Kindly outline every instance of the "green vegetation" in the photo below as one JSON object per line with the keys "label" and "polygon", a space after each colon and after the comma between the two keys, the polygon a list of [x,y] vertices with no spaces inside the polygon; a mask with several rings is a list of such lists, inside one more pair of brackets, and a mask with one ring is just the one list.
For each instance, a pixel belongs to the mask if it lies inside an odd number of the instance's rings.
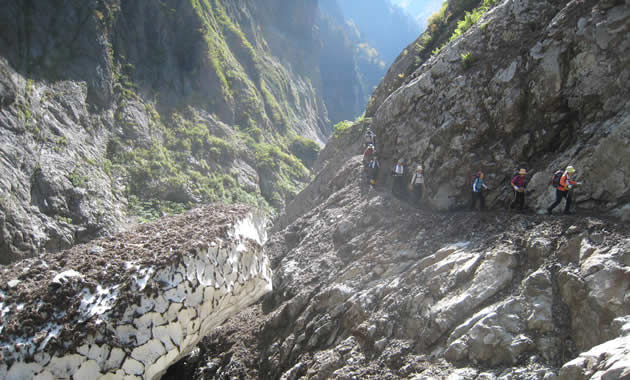
{"label": "green vegetation", "polygon": [[88,181],[88,177],[79,173],[77,169],[75,168],[72,172],[67,175],[67,177],[70,181],[74,187],[85,187]]}
{"label": "green vegetation", "polygon": [[299,159],[292,155],[285,153],[277,146],[264,143],[255,144],[255,153],[257,169],[261,179],[261,188],[267,199],[272,205],[277,206],[281,205],[285,199],[290,198],[298,192],[303,183],[307,182],[309,178],[309,172]]}
{"label": "green vegetation", "polygon": [[350,131],[352,126],[354,125],[353,122],[349,121],[345,120],[347,121],[342,121],[338,123],[333,126],[333,135],[335,138],[339,138]]}
{"label": "green vegetation", "polygon": [[306,168],[311,168],[317,159],[320,150],[320,146],[314,141],[310,139],[297,135],[295,135],[293,140],[289,146],[290,152],[300,159]]}
{"label": "green vegetation", "polygon": [[470,68],[474,60],[473,60],[471,52],[461,53],[462,65],[464,69],[466,69]]}
{"label": "green vegetation", "polygon": [[123,102],[128,100],[139,99],[135,92],[137,88],[136,84],[130,79],[135,69],[132,64],[124,64],[117,68],[114,72],[114,78],[115,82],[113,88],[115,93],[120,96]]}
{"label": "green vegetation", "polygon": [[72,224],[72,218],[63,216],[61,215],[55,215],[55,219],[56,219],[60,222],[62,222],[68,224]]}
{"label": "green vegetation", "polygon": [[106,158],[104,158],[102,162],[102,168],[105,173],[109,176],[111,177],[112,173],[112,168],[113,166],[112,161]]}
{"label": "green vegetation", "polygon": [[[128,173],[129,181],[128,188],[130,195],[135,196],[140,200],[134,204],[133,210],[146,209],[147,204],[159,205],[160,200],[166,200],[184,205],[191,203],[207,203],[220,201],[226,203],[245,202],[262,207],[267,207],[262,199],[250,196],[238,184],[233,173],[222,172],[220,167],[211,168],[211,163],[216,161],[211,157],[225,149],[233,151],[232,147],[217,138],[220,142],[216,150],[209,149],[207,153],[199,153],[196,160],[191,161],[187,158],[195,157],[191,150],[172,150],[155,140],[150,148],[137,148],[128,152],[122,152],[116,155],[115,159]],[[181,209],[170,204],[167,209]],[[155,209],[163,210],[163,205]],[[204,146],[209,146],[205,141]]]}
{"label": "green vegetation", "polygon": [[289,88],[283,81],[284,75],[278,75],[277,68],[270,64],[264,64],[258,56],[254,47],[240,28],[232,21],[222,3],[218,0],[191,0],[192,6],[203,25],[202,32],[208,51],[208,61],[214,72],[219,83],[220,102],[224,104],[236,104],[240,111],[237,115],[236,124],[243,130],[258,128],[262,124],[272,124],[276,129],[269,131],[274,139],[278,138],[278,134],[283,135],[288,131],[291,109],[284,101],[280,105],[279,96],[286,100],[287,96],[285,90]]}
{"label": "green vegetation", "polygon": [[140,222],[144,223],[152,221],[166,215],[170,215],[182,213],[192,208],[192,203],[187,203],[185,204],[176,202],[159,200],[155,199],[149,200],[142,200],[132,194],[128,199],[128,207],[132,214],[138,217]]}
{"label": "green vegetation", "polygon": [[65,136],[60,136],[62,137],[57,138],[54,145],[53,149],[58,153],[62,151],[63,147],[66,147],[68,144],[67,140]]}
{"label": "green vegetation", "polygon": [[[416,43],[415,48],[416,53],[420,55],[428,49],[431,49],[431,56],[439,53],[446,44],[461,35],[471,27],[489,10],[496,5],[497,0],[483,0],[482,4],[476,8],[472,8],[479,2],[475,0],[451,0],[444,2],[441,9],[428,18],[428,26],[425,32],[420,36],[420,41]],[[456,29],[449,30],[454,17],[462,17],[457,23]],[[423,63],[424,59],[420,58],[415,67],[417,67]],[[448,35],[448,40],[445,39],[445,35]]]}
{"label": "green vegetation", "polygon": [[[268,60],[256,49],[259,45],[266,46],[266,42],[259,38],[250,41],[231,14],[232,9],[219,0],[191,0],[191,4],[200,25],[199,29],[205,46],[205,59],[214,87],[206,92],[194,92],[168,112],[174,113],[160,115],[153,106],[137,96],[138,90],[133,80],[135,68],[129,64],[125,64],[126,58],[112,50],[111,54],[115,75],[115,88],[118,104],[115,119],[122,132],[108,143],[107,158],[98,163],[111,178],[125,178],[130,211],[145,221],[167,213],[179,212],[199,203],[222,202],[243,202],[267,209],[272,205],[277,208],[297,193],[309,178],[308,166],[313,165],[320,148],[314,141],[296,135],[291,130],[291,123],[297,119],[290,102],[300,98],[297,91],[289,80],[290,74],[280,65]],[[148,131],[138,131],[125,109],[132,102],[145,104],[145,110],[150,119]],[[216,132],[226,127],[212,125],[207,116],[195,110],[200,108],[220,113],[226,110],[236,110],[234,120],[230,121],[232,131]],[[167,53],[157,48],[150,55],[148,64],[157,65]],[[259,177],[248,178],[240,168],[243,164],[256,168]],[[177,11],[160,1],[160,10],[170,18]],[[261,193],[248,193],[254,185],[260,185]],[[213,114],[213,119],[222,119]],[[313,87],[307,79],[306,85]],[[185,107],[192,103],[195,107]]]}
{"label": "green vegetation", "polygon": [[[384,92],[391,93],[401,86],[405,77],[412,73],[430,58],[440,53],[443,47],[462,34],[471,27],[488,11],[497,4],[498,0],[445,0],[438,11],[429,17],[427,29],[421,35],[414,45],[412,51],[407,53],[414,56],[413,62],[406,71],[389,78]],[[469,68],[473,62],[471,54],[466,57],[462,56],[462,64],[465,69]],[[372,113],[373,101],[368,106],[369,113]]]}
{"label": "green vegetation", "polygon": [[466,11],[464,18],[457,23],[457,27],[451,36],[448,42],[452,41],[463,34],[475,24],[477,23],[479,19],[495,5],[496,5],[497,0],[484,0],[482,5],[471,12]]}
{"label": "green vegetation", "polygon": [[220,33],[220,27],[215,16],[213,8],[208,0],[191,0],[192,6],[203,24],[202,32],[208,48],[208,59],[219,81],[221,94],[226,101],[233,98],[233,96],[226,71],[232,66],[228,64],[228,58],[231,54],[228,47],[225,42],[225,38]]}
{"label": "green vegetation", "polygon": [[[215,202],[230,203],[238,202],[251,204],[264,209],[271,210],[267,201],[283,201],[289,194],[295,194],[308,178],[308,171],[298,159],[284,152],[279,147],[256,141],[261,139],[261,131],[255,127],[228,138],[222,138],[211,134],[207,126],[198,118],[192,109],[186,116],[174,112],[165,126],[158,119],[153,121],[163,138],[151,141],[150,146],[136,146],[134,141],[113,138],[108,145],[108,160],[103,160],[102,169],[110,175],[114,167],[126,177],[130,212],[145,220],[150,220],[161,215],[177,212],[190,208],[194,204]],[[249,161],[256,166],[261,176],[270,181],[269,193],[265,194],[266,200],[259,194],[249,194],[237,180],[238,172],[228,168],[235,159],[243,154],[243,141],[254,154]]]}

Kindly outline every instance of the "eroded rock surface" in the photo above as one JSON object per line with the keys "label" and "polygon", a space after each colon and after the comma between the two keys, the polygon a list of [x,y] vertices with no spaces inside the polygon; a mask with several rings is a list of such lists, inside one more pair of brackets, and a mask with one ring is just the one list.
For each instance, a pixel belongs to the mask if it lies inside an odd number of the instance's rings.
{"label": "eroded rock surface", "polygon": [[[231,319],[199,347],[206,356],[196,357],[193,369],[180,363],[173,375],[183,370],[193,378],[221,377],[278,378],[355,378],[552,379],[565,373],[593,373],[595,367],[605,369],[614,361],[623,374],[630,366],[616,359],[626,358],[623,327],[610,321],[630,315],[626,295],[630,278],[627,265],[630,251],[630,228],[617,220],[583,216],[555,217],[494,212],[484,213],[471,212],[443,213],[416,209],[391,197],[387,188],[369,189],[364,182],[359,156],[341,164],[329,190],[320,194],[326,200],[272,236],[267,244],[274,276],[274,290],[262,303]],[[602,356],[612,346],[616,349]]]}
{"label": "eroded rock surface", "polygon": [[627,83],[630,78],[630,7],[627,1],[561,1],[547,2],[506,0],[500,2],[462,36],[448,45],[412,73],[413,78],[390,95],[373,112],[373,127],[380,138],[381,161],[388,168],[394,160],[401,158],[411,167],[422,163],[427,179],[427,198],[433,206],[444,210],[462,207],[469,201],[469,182],[472,174],[484,169],[489,186],[488,202],[496,207],[512,195],[504,187],[519,166],[529,169],[528,204],[532,209],[543,211],[552,203],[555,194],[550,187],[552,173],[570,164],[577,168],[579,180],[585,183],[574,193],[578,208],[599,212],[607,211],[627,218],[628,187],[630,127],[629,96]]}
{"label": "eroded rock surface", "polygon": [[238,312],[272,289],[269,261],[263,252],[266,219],[244,206],[217,206],[190,211],[182,216],[166,218],[152,224],[140,226],[134,231],[99,240],[38,259],[31,259],[5,268],[0,272],[1,347],[0,377],[4,379],[59,378],[94,379],[104,376],[109,379],[137,378],[158,379],[170,365],[190,352],[202,338],[231,315]]}
{"label": "eroded rock surface", "polygon": [[[267,296],[263,304],[232,320],[202,346],[218,364],[210,369],[199,357],[197,374],[224,376],[259,376],[265,378],[393,378],[532,379],[573,378],[565,374],[585,373],[584,378],[590,378],[596,370],[608,368],[614,361],[616,374],[629,370],[624,329],[621,323],[610,324],[613,319],[626,317],[630,312],[625,300],[630,278],[627,265],[630,250],[629,227],[617,221],[583,216],[563,218],[505,213],[440,213],[415,209],[390,197],[388,189],[368,189],[363,183],[359,156],[343,165],[335,180],[347,183],[322,195],[327,200],[271,237],[267,244],[274,273],[274,292]],[[246,348],[239,345],[240,340],[248,342]],[[224,347],[221,353],[212,347]]]}

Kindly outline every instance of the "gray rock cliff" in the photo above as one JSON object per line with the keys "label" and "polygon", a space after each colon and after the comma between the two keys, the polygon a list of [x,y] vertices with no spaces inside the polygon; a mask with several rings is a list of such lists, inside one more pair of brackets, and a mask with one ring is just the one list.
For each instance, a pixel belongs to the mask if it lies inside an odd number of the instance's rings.
{"label": "gray rock cliff", "polygon": [[[131,222],[159,217],[210,202],[245,202],[277,211],[310,179],[309,166],[330,132],[326,102],[346,101],[358,104],[352,91],[340,98],[323,92],[321,65],[325,56],[318,29],[318,2],[309,0],[288,3],[280,1],[139,1],[97,0],[78,3],[60,0],[47,2],[7,0],[0,5],[0,179],[0,264],[68,247],[122,230]],[[336,113],[339,118],[355,118],[356,109]],[[355,65],[350,65],[350,83],[358,79]],[[347,55],[352,58],[354,46],[348,46]]]}
{"label": "gray rock cliff", "polygon": [[414,79],[391,94],[375,112],[373,127],[381,138],[381,152],[390,160],[402,158],[410,165],[424,164],[427,177],[430,203],[440,209],[464,206],[469,196],[468,186],[471,176],[478,170],[485,170],[492,190],[488,197],[495,206],[511,195],[502,189],[516,168],[524,167],[529,170],[528,202],[532,208],[542,211],[553,201],[549,180],[555,170],[571,165],[577,168],[579,179],[585,184],[576,191],[577,208],[625,214],[629,190],[625,177],[630,161],[627,148],[629,124],[625,79],[629,76],[628,33],[630,12],[626,2],[561,2],[547,3],[503,1],[491,10],[461,37],[453,41],[413,73]]}

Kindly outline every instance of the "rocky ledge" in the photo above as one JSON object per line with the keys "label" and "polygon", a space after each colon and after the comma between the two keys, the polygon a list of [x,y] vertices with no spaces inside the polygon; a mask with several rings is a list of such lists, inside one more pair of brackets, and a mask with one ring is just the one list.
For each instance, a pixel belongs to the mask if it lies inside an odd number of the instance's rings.
{"label": "rocky ledge", "polygon": [[271,273],[269,261],[263,252],[265,218],[245,206],[219,206],[215,205],[139,227],[135,230],[40,258],[27,260],[5,268],[0,273],[0,378],[11,379],[98,378],[102,376],[109,379],[160,378],[170,365],[189,353],[212,329],[271,290]]}

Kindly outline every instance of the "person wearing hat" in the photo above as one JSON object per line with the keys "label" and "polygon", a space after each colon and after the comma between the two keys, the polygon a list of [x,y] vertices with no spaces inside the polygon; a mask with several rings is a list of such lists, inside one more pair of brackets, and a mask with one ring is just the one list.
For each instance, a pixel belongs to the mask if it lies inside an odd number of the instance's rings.
{"label": "person wearing hat", "polygon": [[526,176],[527,172],[525,168],[521,168],[518,173],[518,175],[514,176],[511,182],[511,185],[514,191],[515,196],[513,201],[510,206],[511,209],[518,207],[520,211],[524,211],[525,195],[525,191],[527,184]]}
{"label": "person wearing hat", "polygon": [[580,183],[574,181],[570,178],[576,171],[574,167],[569,165],[564,172],[560,179],[560,182],[556,189],[556,198],[554,203],[548,207],[547,212],[548,214],[552,214],[553,209],[560,203],[564,197],[566,200],[564,212],[566,214],[570,214],[570,207],[572,200],[572,194],[571,190],[573,186]]}
{"label": "person wearing hat", "polygon": [[395,195],[402,196],[404,184],[403,183],[404,170],[403,159],[399,159],[396,164],[392,170],[392,175],[394,178],[392,192]]}
{"label": "person wearing hat", "polygon": [[376,145],[376,136],[373,131],[369,128],[368,128],[364,137],[364,144],[366,147],[370,145]]}
{"label": "person wearing hat", "polygon": [[482,171],[478,171],[473,181],[472,190],[471,211],[474,210],[478,199],[480,206],[480,211],[483,211],[485,208],[485,201],[483,195],[483,190],[488,188],[484,180],[485,175]]}
{"label": "person wearing hat", "polygon": [[425,180],[422,166],[418,165],[416,170],[413,175],[410,184],[412,187],[414,201],[417,207],[420,207],[424,194],[424,186]]}
{"label": "person wearing hat", "polygon": [[376,179],[378,171],[380,167],[380,163],[379,162],[376,154],[375,154],[371,156],[371,159],[367,166],[368,170],[368,181],[370,185],[375,185],[376,183]]}
{"label": "person wearing hat", "polygon": [[365,150],[363,156],[363,164],[366,165],[370,162],[370,159],[372,155],[376,153],[374,145],[370,144],[369,144]]}

